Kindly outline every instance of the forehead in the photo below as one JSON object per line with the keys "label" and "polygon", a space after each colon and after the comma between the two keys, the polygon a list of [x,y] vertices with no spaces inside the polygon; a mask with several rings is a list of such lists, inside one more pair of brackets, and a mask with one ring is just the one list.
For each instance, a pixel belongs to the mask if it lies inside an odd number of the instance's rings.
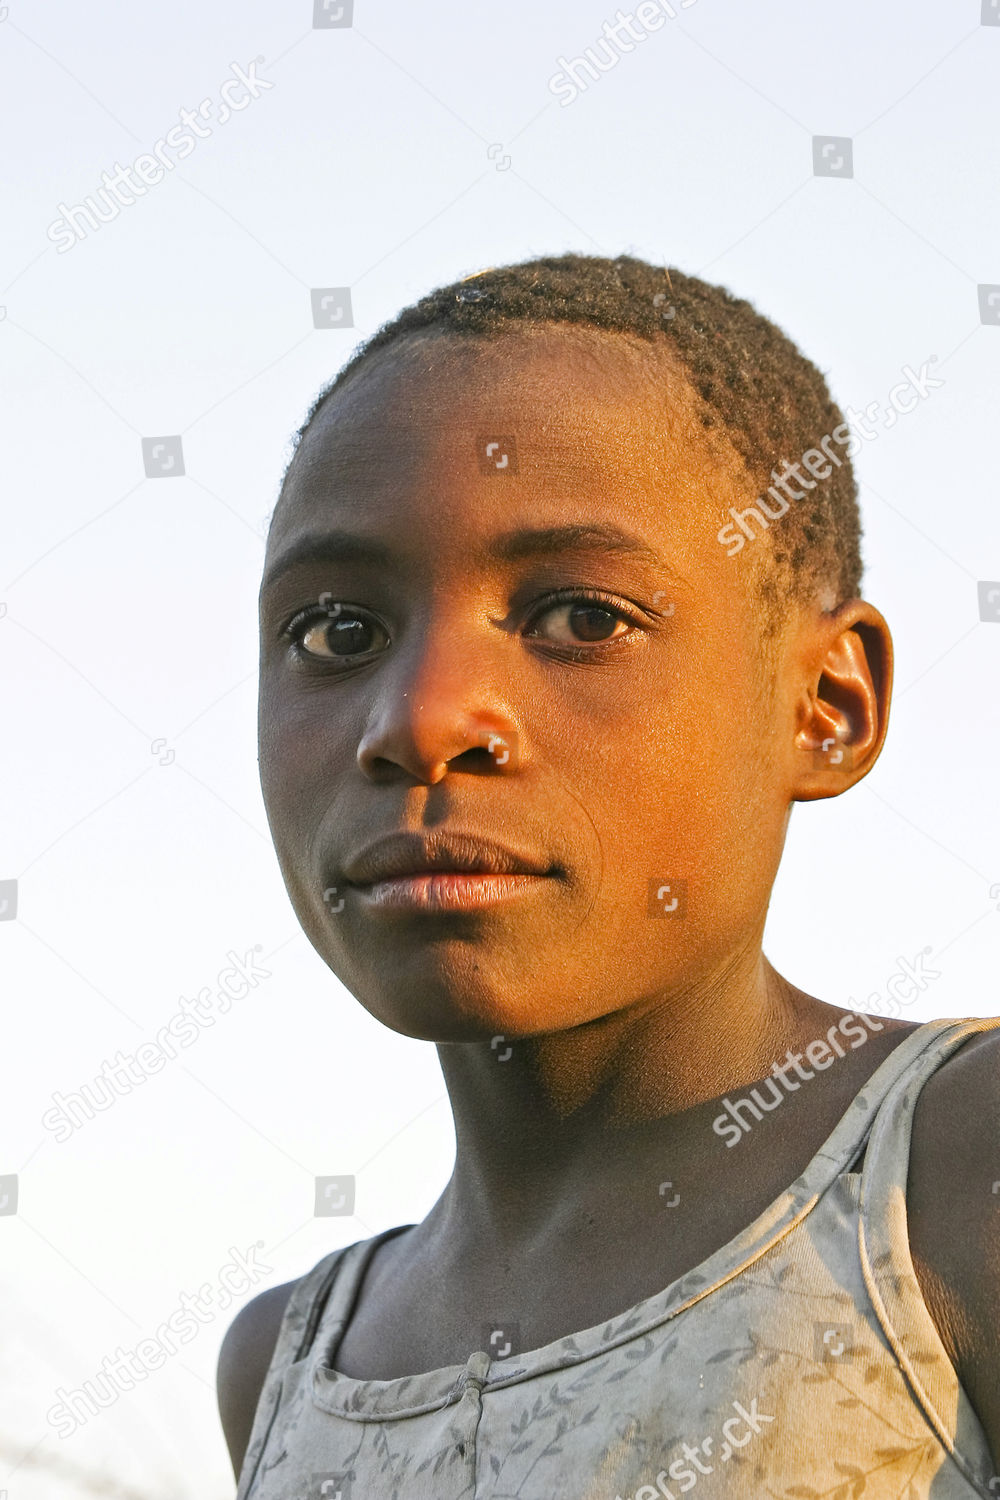
{"label": "forehead", "polygon": [[[611,331],[542,323],[490,338],[420,330],[374,353],[325,403],[300,443],[271,529],[269,555],[300,533],[346,523],[366,532],[411,533],[422,515],[439,551],[444,535],[453,541],[521,520],[614,522],[654,541],[669,535],[674,560],[700,555],[723,576],[728,559],[714,536],[741,483],[741,462],[717,429],[706,429],[691,383],[669,345]],[[510,452],[501,473],[485,452],[492,442],[494,455]]]}

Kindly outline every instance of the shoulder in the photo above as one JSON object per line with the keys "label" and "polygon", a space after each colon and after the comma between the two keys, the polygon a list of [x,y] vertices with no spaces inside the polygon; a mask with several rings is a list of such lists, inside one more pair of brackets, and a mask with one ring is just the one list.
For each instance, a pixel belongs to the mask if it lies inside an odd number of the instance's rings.
{"label": "shoulder", "polygon": [[219,1412],[235,1475],[238,1479],[250,1437],[257,1405],[289,1299],[299,1282],[294,1280],[260,1293],[242,1308],[228,1328],[220,1347],[216,1377]]}
{"label": "shoulder", "polygon": [[1000,1027],[972,1035],[932,1074],[920,1091],[914,1108],[907,1195],[910,1249],[920,1287],[950,1357],[995,1453],[1000,1457],[1000,1389],[995,1376],[1000,1357],[1000,1031]]}

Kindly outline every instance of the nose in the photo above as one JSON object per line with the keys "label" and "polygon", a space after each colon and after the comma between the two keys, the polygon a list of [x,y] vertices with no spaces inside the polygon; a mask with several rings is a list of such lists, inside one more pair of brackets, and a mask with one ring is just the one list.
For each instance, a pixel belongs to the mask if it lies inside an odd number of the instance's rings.
{"label": "nose", "polygon": [[520,731],[510,704],[510,682],[516,645],[507,634],[488,622],[458,624],[453,617],[410,627],[407,639],[396,646],[392,657],[373,678],[375,695],[357,753],[357,763],[364,774],[375,781],[403,772],[422,783],[437,784],[462,756],[462,770],[485,773],[509,773],[520,762]]}

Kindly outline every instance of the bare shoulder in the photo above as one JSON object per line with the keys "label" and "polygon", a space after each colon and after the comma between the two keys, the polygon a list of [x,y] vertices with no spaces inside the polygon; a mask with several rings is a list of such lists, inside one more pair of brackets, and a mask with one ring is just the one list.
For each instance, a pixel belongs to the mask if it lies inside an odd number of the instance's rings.
{"label": "bare shoulder", "polygon": [[996,1461],[1000,1463],[1000,1385],[995,1378],[1000,1356],[1000,1027],[971,1036],[928,1080],[921,1090],[914,1110],[907,1201],[911,1253],[921,1290],[954,1366],[988,1437]]}
{"label": "bare shoulder", "polygon": [[277,1339],[280,1326],[288,1301],[298,1282],[294,1280],[261,1292],[243,1307],[228,1328],[221,1345],[217,1365],[217,1394],[220,1417],[235,1476],[238,1480],[250,1437],[257,1405]]}

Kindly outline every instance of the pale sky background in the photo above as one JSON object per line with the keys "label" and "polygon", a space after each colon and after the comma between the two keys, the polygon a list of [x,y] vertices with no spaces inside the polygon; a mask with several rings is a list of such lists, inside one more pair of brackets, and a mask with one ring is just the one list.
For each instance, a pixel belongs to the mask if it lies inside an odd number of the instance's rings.
{"label": "pale sky background", "polygon": [[[180,0],[169,7],[10,3],[0,24],[0,79],[7,179],[0,274],[4,509],[0,582],[4,719],[0,880],[18,880],[18,916],[0,926],[7,1038],[0,1052],[0,1174],[19,1174],[19,1213],[0,1215],[0,1489],[12,1500],[114,1495],[135,1500],[225,1500],[234,1490],[215,1406],[214,1360],[233,1312],[259,1290],[303,1273],[332,1248],[424,1216],[450,1174],[454,1136],[435,1051],[373,1021],[318,958],[292,914],[268,834],[256,765],[257,593],[264,534],[292,434],[315,392],[380,323],[436,284],[537,253],[634,253],[723,283],[782,325],[826,374],[841,405],[885,404],[906,363],[945,382],[860,451],[867,596],[886,614],[896,641],[896,685],[888,740],[877,768],[847,796],[796,808],[768,922],[766,953],[795,984],[845,1007],[882,993],[900,958],[919,955],[941,975],[905,1013],[912,1018],[996,1014],[1000,891],[996,781],[1000,621],[981,619],[977,583],[1000,583],[1000,511],[995,480],[1000,327],[982,323],[977,286],[1000,284],[1000,166],[995,114],[1000,28],[978,0],[845,0],[833,7],[788,0],[699,0],[647,37],[565,108],[547,86],[560,61],[593,44],[616,9],[585,0],[495,5],[356,3],[353,26],[314,27],[311,4]],[[55,1091],[74,1091],[120,1049],[131,1051],[228,965],[227,953],[254,951],[271,974],[176,1059],[60,1144],[41,1121]],[[132,1348],[239,1251],[256,1244],[269,1273],[136,1388],[64,1440],[45,1419],[58,1386],[77,1387],[120,1348]],[[61,254],[45,230],[119,163],[130,163],[256,58],[269,89],[224,122],[138,202]],[[313,1217],[315,1175],[356,1174],[355,1216]],[[314,329],[310,289],[350,286],[354,327]],[[142,437],[182,436],[184,476],[144,478]],[[853,178],[814,176],[812,136],[852,138]]]}

